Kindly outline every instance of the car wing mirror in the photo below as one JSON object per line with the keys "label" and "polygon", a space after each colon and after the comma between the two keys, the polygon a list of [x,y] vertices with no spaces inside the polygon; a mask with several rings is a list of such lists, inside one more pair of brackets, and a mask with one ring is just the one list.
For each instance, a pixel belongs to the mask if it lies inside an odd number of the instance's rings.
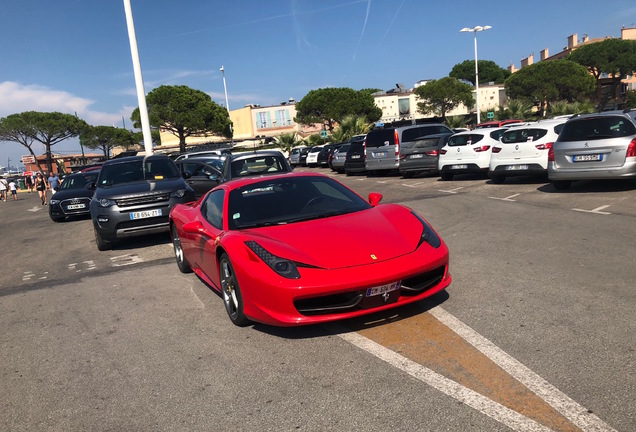
{"label": "car wing mirror", "polygon": [[193,221],[185,223],[182,227],[183,231],[188,234],[197,234],[209,237],[211,237],[211,235],[203,225],[200,221]]}
{"label": "car wing mirror", "polygon": [[183,172],[182,175],[184,179],[188,179],[191,178],[191,174],[187,173],[188,172]]}
{"label": "car wing mirror", "polygon": [[88,182],[85,186],[86,189],[89,190],[95,190],[96,188],[96,182],[92,181],[94,182]]}
{"label": "car wing mirror", "polygon": [[370,204],[374,207],[378,205],[383,197],[384,196],[380,193],[374,192],[370,192],[369,195],[368,199]]}

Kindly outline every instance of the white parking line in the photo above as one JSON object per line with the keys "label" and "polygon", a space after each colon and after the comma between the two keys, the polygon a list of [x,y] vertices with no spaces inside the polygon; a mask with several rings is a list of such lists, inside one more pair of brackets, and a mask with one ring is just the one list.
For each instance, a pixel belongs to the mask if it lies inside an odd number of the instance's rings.
{"label": "white parking line", "polygon": [[571,210],[576,211],[582,212],[599,214],[604,215],[609,215],[612,213],[608,212],[599,211],[609,207],[611,205],[606,205],[598,207],[592,210],[587,210],[575,208]]}
{"label": "white parking line", "polygon": [[510,196],[505,198],[495,197],[490,196],[489,198],[494,199],[505,201],[509,201],[513,202],[517,200],[512,199],[510,199],[518,196],[521,194],[514,194]]}
{"label": "white parking line", "polygon": [[523,415],[496,402],[409,359],[355,332],[338,334],[341,338],[401,370],[447,395],[498,421],[516,431],[550,431],[550,429],[528,418]]}
{"label": "white parking line", "polygon": [[35,206],[30,209],[27,210],[31,212],[36,212],[42,210],[42,208],[37,206]]}
{"label": "white parking line", "polygon": [[419,185],[427,183],[428,182],[423,181],[422,182],[418,182],[409,184],[405,183],[402,183],[403,186],[410,187],[415,187]]}
{"label": "white parking line", "polygon": [[125,266],[143,262],[143,260],[136,255],[126,254],[128,255],[124,255],[110,258],[113,267]]}
{"label": "white parking line", "polygon": [[440,307],[436,307],[428,311],[436,318],[493,361],[509,374],[523,384],[573,423],[584,431],[615,431],[611,427],[528,368],[524,365],[503,351],[490,341],[476,332],[471,328]]}
{"label": "white parking line", "polygon": [[457,193],[458,190],[463,189],[463,187],[459,187],[449,190],[437,190],[440,192],[450,193],[453,194]]}

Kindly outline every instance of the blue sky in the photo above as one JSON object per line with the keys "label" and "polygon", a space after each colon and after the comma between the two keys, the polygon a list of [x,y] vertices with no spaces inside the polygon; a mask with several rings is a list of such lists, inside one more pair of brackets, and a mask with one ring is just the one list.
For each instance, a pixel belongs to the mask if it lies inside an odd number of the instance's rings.
{"label": "blue sky", "polygon": [[[552,55],[562,50],[570,34],[619,37],[621,26],[636,27],[636,1],[616,0],[607,3],[585,0],[520,1],[340,0],[198,0],[131,0],[145,90],[149,91],[161,85],[186,85],[206,92],[219,104],[225,105],[221,66],[225,68],[230,109],[235,109],[250,103],[271,105],[293,98],[300,100],[311,89],[333,86],[389,89],[402,82],[410,89],[417,80],[443,78],[456,63],[474,58],[473,33],[459,33],[460,28],[488,25],[493,29],[478,33],[478,57],[506,67],[533,53],[537,62],[541,50],[547,47]],[[75,113],[92,125],[122,125],[122,117],[130,129],[130,115],[137,102],[123,0],[2,0],[0,35],[0,117],[29,110]],[[17,143],[0,143],[0,165],[13,164],[27,151]],[[76,139],[53,146],[54,152],[80,151]]]}

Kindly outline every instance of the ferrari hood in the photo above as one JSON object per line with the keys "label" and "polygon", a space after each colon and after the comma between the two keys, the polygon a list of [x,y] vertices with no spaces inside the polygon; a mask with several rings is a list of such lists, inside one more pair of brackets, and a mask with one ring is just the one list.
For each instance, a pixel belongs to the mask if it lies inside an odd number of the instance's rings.
{"label": "ferrari hood", "polygon": [[387,204],[350,214],[284,225],[248,230],[250,239],[255,241],[272,253],[280,257],[319,267],[332,269],[370,264],[392,259],[414,251],[419,241],[423,229],[422,225],[409,209],[398,205]]}

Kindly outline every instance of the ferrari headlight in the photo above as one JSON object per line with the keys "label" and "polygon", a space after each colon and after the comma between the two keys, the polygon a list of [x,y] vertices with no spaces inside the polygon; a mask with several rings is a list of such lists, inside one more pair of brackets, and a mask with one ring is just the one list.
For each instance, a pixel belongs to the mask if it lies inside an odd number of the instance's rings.
{"label": "ferrari headlight", "polygon": [[430,245],[435,248],[439,248],[441,244],[441,240],[439,237],[434,231],[430,225],[419,215],[415,212],[411,212],[421,223],[423,227],[423,231],[422,231],[420,239],[417,246],[418,248],[424,241]]}
{"label": "ferrari headlight", "polygon": [[256,242],[254,241],[246,241],[245,244],[262,260],[273,270],[278,274],[283,277],[291,279],[299,279],[300,277],[296,264],[292,261],[276,256],[272,254]]}

